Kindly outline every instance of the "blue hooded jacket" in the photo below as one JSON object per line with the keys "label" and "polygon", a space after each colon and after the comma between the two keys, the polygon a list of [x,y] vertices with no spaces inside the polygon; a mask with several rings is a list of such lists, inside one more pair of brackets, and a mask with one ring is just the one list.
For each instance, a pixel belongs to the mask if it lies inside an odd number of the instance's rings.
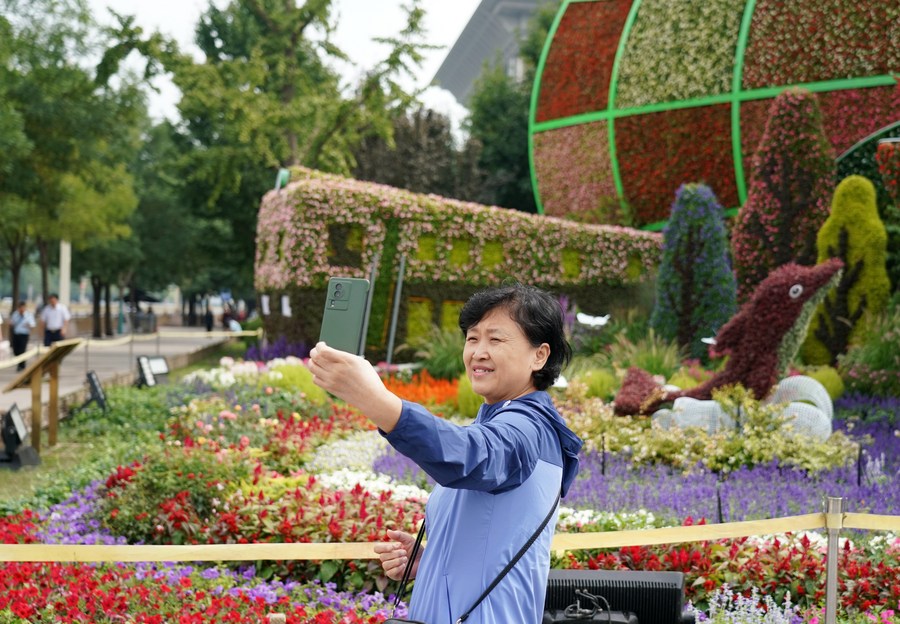
{"label": "blue hooded jacket", "polygon": [[[405,401],[397,427],[384,437],[401,453],[411,458],[437,482],[426,506],[426,546],[419,566],[410,603],[410,618],[432,624],[453,624],[473,603],[539,526],[561,491],[564,496],[578,471],[578,454],[583,442],[567,427],[546,392],[537,391],[514,400],[482,406],[473,425],[459,426],[434,416],[419,405]],[[467,624],[541,624],[550,560],[550,546],[557,520],[557,511],[539,537],[509,573],[467,619]]]}

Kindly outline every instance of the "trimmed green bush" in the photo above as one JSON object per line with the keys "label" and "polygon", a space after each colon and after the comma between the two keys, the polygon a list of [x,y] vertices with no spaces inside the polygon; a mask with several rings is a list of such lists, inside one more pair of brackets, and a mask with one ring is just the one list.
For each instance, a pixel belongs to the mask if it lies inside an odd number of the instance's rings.
{"label": "trimmed green bush", "polygon": [[803,374],[814,379],[823,385],[827,391],[832,401],[836,400],[843,395],[845,388],[844,382],[836,368],[826,365],[809,368],[804,370]]}
{"label": "trimmed green bush", "polygon": [[872,314],[866,315],[858,328],[858,333],[847,352],[838,358],[838,369],[841,373],[848,391],[879,396],[900,396],[900,307],[894,305],[884,313],[877,315]]}
{"label": "trimmed green bush", "polygon": [[458,410],[460,415],[466,418],[474,418],[477,414],[480,407],[484,402],[484,399],[473,391],[470,381],[466,375],[462,374],[459,378],[458,388],[457,392],[458,396]]}
{"label": "trimmed green bush", "polygon": [[286,364],[273,367],[262,380],[263,385],[267,384],[275,387],[294,392],[299,392],[311,403],[318,406],[324,405],[328,400],[328,395],[326,391],[314,384],[312,374],[306,366]]}
{"label": "trimmed green bush", "polygon": [[875,188],[869,180],[861,176],[849,176],[839,184],[834,195],[831,212],[817,235],[818,262],[837,257],[844,262],[845,267],[840,282],[826,297],[815,313],[801,351],[802,360],[810,364],[835,364],[839,355],[844,353],[857,332],[856,325],[866,312],[877,314],[885,311],[890,294],[890,283],[886,268],[887,233],[877,211]]}
{"label": "trimmed green bush", "polygon": [[714,336],[736,311],[736,286],[728,252],[728,240],[724,222],[723,209],[710,188],[701,184],[685,184],[678,189],[669,222],[664,232],[663,254],[657,282],[657,296],[650,323],[661,337],[676,341],[692,358],[708,360],[708,349],[702,338]]}
{"label": "trimmed green bush", "polygon": [[606,400],[611,400],[614,396],[621,382],[612,370],[602,368],[592,368],[579,373],[574,377],[572,381],[584,384],[586,389],[584,394],[588,398],[598,398]]}

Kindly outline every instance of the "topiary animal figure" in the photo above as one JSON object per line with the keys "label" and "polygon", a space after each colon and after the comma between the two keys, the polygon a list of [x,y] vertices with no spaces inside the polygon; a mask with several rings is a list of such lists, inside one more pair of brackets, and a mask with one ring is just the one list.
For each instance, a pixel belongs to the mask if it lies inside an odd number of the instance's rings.
{"label": "topiary animal figure", "polygon": [[656,302],[649,323],[663,338],[676,341],[691,357],[704,360],[708,358],[707,344],[701,342],[703,338],[713,336],[736,311],[736,284],[728,252],[728,239],[723,217],[723,209],[712,190],[704,184],[685,184],[678,189],[668,224],[664,232],[663,253],[658,273]]}
{"label": "topiary animal figure", "polygon": [[839,281],[843,266],[841,259],[833,258],[819,265],[808,267],[790,263],[775,270],[757,287],[752,297],[718,332],[714,349],[716,355],[728,355],[729,359],[721,372],[695,388],[673,392],[668,392],[654,382],[650,374],[635,367],[629,368],[615,400],[615,409],[618,414],[652,413],[660,404],[682,397],[710,399],[714,389],[739,383],[758,399],[765,399],[780,377],[786,374],[790,363],[796,355],[805,336],[813,313],[828,292]]}
{"label": "topiary animal figure", "polygon": [[815,313],[806,339],[801,349],[801,356],[806,363],[817,365],[835,365],[838,356],[846,351],[850,343],[858,333],[858,322],[866,312],[881,313],[886,309],[890,294],[890,283],[886,269],[887,237],[885,227],[878,214],[875,187],[867,178],[854,175],[844,179],[836,189],[830,214],[817,235],[818,262],[837,257],[842,260],[846,268],[836,287],[824,300]]}

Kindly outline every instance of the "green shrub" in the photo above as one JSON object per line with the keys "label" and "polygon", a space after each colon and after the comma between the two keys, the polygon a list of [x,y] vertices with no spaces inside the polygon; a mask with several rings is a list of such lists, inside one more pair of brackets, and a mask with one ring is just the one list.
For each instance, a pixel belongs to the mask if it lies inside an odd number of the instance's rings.
{"label": "green shrub", "polygon": [[827,365],[803,369],[803,374],[816,380],[824,386],[828,393],[832,401],[837,400],[844,393],[845,387],[844,382],[836,368]]}
{"label": "green shrub", "polygon": [[[130,543],[165,543],[173,535],[184,536],[200,530],[191,521],[204,520],[214,515],[229,493],[240,486],[241,481],[250,478],[252,465],[247,455],[242,453],[212,453],[201,447],[171,447],[156,447],[148,453],[139,464],[119,469],[107,482],[107,492],[102,501],[102,522],[114,535],[126,537]],[[155,528],[158,524],[170,529],[161,533]]]}
{"label": "green shrub", "polygon": [[667,381],[668,384],[675,386],[683,390],[686,390],[698,386],[702,382],[687,372],[682,368],[675,372]]}
{"label": "green shrub", "polygon": [[875,188],[869,180],[861,176],[855,175],[846,178],[837,186],[832,203],[831,212],[817,235],[818,263],[838,256],[844,263],[844,271],[837,285],[817,308],[801,351],[802,359],[809,364],[834,364],[840,354],[845,352],[857,331],[856,326],[865,312],[880,313],[886,309],[890,291],[890,284],[886,268],[887,238],[885,227],[878,215]]}
{"label": "green shrub", "polygon": [[484,402],[484,398],[475,393],[472,388],[471,383],[467,375],[464,374],[459,377],[458,390],[458,410],[460,415],[467,418],[474,418],[477,414],[480,407]]}
{"label": "green shrub", "polygon": [[611,400],[620,385],[620,381],[612,370],[600,368],[584,370],[571,380],[577,382],[584,384],[586,388],[585,395],[590,398],[598,398],[606,400]]}
{"label": "green shrub", "polygon": [[[246,320],[241,323],[241,329],[244,331],[257,331],[263,327],[263,321],[261,317],[257,316],[253,318]],[[259,336],[241,336],[240,341],[244,344],[245,349],[251,346],[259,346]]]}
{"label": "green shrub", "polygon": [[709,471],[727,473],[746,467],[769,464],[776,461],[785,466],[794,466],[815,472],[842,466],[856,459],[859,449],[857,444],[841,431],[836,432],[825,442],[792,433],[782,414],[783,405],[762,403],[740,386],[719,389],[713,395],[740,425],[734,430],[711,433],[696,427],[663,429],[653,425],[646,417],[618,416],[608,402],[583,396],[583,384],[573,384],[565,399],[557,402],[558,409],[574,432],[585,440],[585,451],[603,450],[614,453],[627,453],[635,464],[662,464],[686,473],[697,469],[699,460]]}
{"label": "green shrub", "polygon": [[608,324],[605,328],[610,336],[608,343],[612,344],[616,337],[620,335],[632,342],[636,342],[645,336],[648,332],[650,328],[649,318],[643,311],[638,308],[630,308],[625,311],[624,315],[620,316],[612,315]]}
{"label": "green shrub", "polygon": [[465,373],[465,366],[463,360],[463,352],[464,342],[458,328],[450,329],[442,329],[433,325],[426,337],[411,342],[410,346],[416,349],[416,357],[431,376],[437,379],[453,380]]}
{"label": "green shrub", "polygon": [[300,394],[311,403],[317,406],[322,406],[329,400],[326,391],[314,384],[312,374],[305,365],[285,364],[273,368],[261,379],[262,385],[269,385]]}
{"label": "green shrub", "polygon": [[860,326],[859,334],[846,353],[838,358],[838,368],[848,391],[881,396],[900,396],[900,307],[894,306],[885,313],[878,315],[868,315]]}
{"label": "green shrub", "polygon": [[661,338],[651,328],[645,336],[634,341],[628,339],[624,333],[619,334],[610,346],[606,356],[609,365],[620,370],[626,370],[632,366],[640,368],[654,375],[660,375],[667,379],[680,367],[684,358],[684,353],[675,341]]}

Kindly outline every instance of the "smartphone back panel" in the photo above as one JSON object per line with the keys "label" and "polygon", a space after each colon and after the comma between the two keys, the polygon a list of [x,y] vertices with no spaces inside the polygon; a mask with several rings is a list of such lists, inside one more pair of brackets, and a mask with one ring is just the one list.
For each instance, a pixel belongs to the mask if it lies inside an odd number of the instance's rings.
{"label": "smartphone back panel", "polygon": [[319,340],[334,348],[357,355],[361,354],[363,337],[363,330],[369,287],[369,280],[360,278],[333,277],[329,279]]}

